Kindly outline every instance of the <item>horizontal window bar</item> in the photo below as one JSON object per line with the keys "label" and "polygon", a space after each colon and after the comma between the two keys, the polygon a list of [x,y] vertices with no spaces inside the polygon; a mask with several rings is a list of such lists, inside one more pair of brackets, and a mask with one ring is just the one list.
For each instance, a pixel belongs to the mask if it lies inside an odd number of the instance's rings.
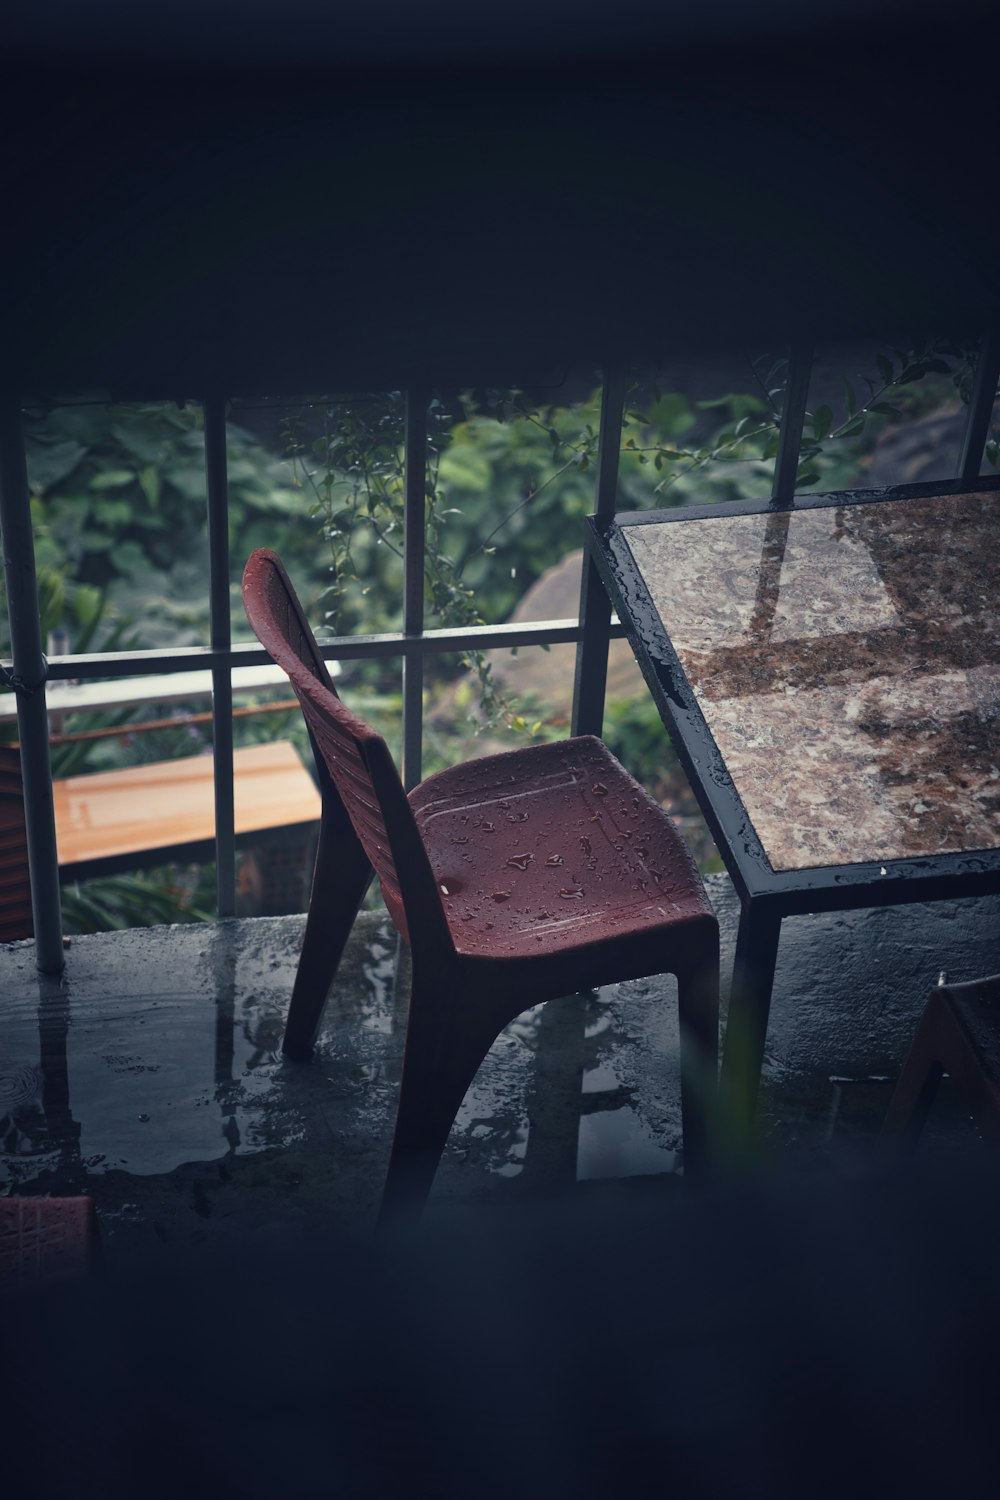
{"label": "horizontal window bar", "polygon": [[[358,660],[415,654],[427,655],[539,645],[575,643],[581,638],[581,628],[576,618],[552,621],[520,622],[460,629],[439,629],[408,637],[401,633],[340,637],[320,643],[324,656],[332,661]],[[271,659],[263,648],[253,644],[235,645],[227,652],[195,647],[53,656],[48,663],[48,681],[87,680],[184,672],[197,668],[265,666]],[[612,635],[620,639],[625,632],[619,623],[612,622]]]}

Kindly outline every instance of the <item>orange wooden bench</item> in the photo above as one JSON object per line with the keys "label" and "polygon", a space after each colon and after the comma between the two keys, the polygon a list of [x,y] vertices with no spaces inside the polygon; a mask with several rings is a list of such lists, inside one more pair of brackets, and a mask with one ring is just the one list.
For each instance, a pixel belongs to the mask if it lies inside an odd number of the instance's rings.
{"label": "orange wooden bench", "polygon": [[[53,784],[54,811],[61,880],[65,881],[181,860],[211,859],[214,852],[214,768],[211,754],[56,780]],[[308,841],[318,827],[322,804],[315,784],[288,740],[234,750],[234,822],[238,846],[265,844],[297,828]],[[0,940],[8,941],[31,934],[31,912],[18,749],[0,746]]]}
{"label": "orange wooden bench", "polygon": [[[211,857],[215,830],[213,758],[208,754],[67,778],[53,782],[54,810],[61,879],[74,879],[119,868],[135,868],[181,858]],[[321,812],[320,794],[290,741],[280,741],[234,750],[235,833],[239,841],[289,826],[318,823]]]}

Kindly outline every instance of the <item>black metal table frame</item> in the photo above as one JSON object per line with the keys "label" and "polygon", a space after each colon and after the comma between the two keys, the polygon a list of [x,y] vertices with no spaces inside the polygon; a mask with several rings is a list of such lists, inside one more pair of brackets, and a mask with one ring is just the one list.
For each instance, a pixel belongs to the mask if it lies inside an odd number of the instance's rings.
{"label": "black metal table frame", "polygon": [[690,525],[701,519],[802,512],[806,510],[998,491],[1000,477],[810,495],[787,502],[759,501],[650,512],[620,513],[612,519],[588,518],[586,545],[620,619],[742,904],[722,1066],[722,1092],[738,1125],[749,1130],[755,1113],[782,917],[793,915],[980,895],[1000,892],[1000,848],[774,872],[622,533],[622,527],[680,523]]}

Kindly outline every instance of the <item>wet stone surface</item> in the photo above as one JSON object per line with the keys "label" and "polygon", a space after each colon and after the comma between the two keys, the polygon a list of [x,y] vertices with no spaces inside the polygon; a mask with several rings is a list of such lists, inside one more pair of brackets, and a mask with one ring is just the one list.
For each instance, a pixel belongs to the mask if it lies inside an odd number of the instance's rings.
{"label": "wet stone surface", "polygon": [[[0,946],[0,1193],[91,1194],[109,1263],[143,1260],[235,1241],[262,1245],[289,1229],[366,1235],[372,1226],[387,1162],[403,1043],[408,975],[387,917],[369,912],[356,926],[310,1063],[282,1060],[280,1042],[304,919],[270,918],[74,938],[61,981],[38,976],[31,944]],[[434,1186],[428,1215],[443,1218],[472,1203],[490,1209],[564,1195],[677,1190],[681,1158],[676,991],[671,978],[653,978],[549,1002],[518,1017],[493,1046],[462,1106]],[[790,919],[783,926],[762,1093],[763,1143],[774,1158],[870,1148],[927,991],[944,968],[953,982],[1000,970],[1000,899]],[[961,1105],[945,1094],[928,1136],[930,1147],[962,1154],[980,1147]],[[724,876],[708,881],[723,933],[723,974],[731,968],[738,904]]]}
{"label": "wet stone surface", "polygon": [[[1000,587],[995,544],[1000,495],[988,493],[712,518],[623,528],[626,538],[723,758],[774,869],[782,870],[996,848],[1000,843]],[[778,782],[773,773],[776,756],[783,770]]]}

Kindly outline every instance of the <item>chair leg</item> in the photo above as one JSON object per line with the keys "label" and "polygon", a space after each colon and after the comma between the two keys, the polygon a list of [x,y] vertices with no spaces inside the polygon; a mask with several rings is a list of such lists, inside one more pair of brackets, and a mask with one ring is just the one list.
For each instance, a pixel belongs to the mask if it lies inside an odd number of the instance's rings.
{"label": "chair leg", "polygon": [[318,845],[305,932],[282,1044],[283,1053],[294,1060],[305,1060],[310,1055],[329,990],[362,901],[372,877],[372,868],[343,808],[334,808],[331,816],[325,806]]}
{"label": "chair leg", "polygon": [[903,1153],[913,1150],[926,1123],[941,1081],[950,1061],[949,1052],[953,1050],[953,1033],[957,1029],[947,1006],[946,992],[932,991],[922,1013],[889,1105],[883,1127],[883,1135],[896,1138]]}
{"label": "chair leg", "polygon": [[702,1176],[711,1163],[718,1096],[719,1015],[719,944],[717,927],[705,941],[705,948],[698,961],[677,975],[681,1054],[681,1092],[684,1165],[686,1178]]}
{"label": "chair leg", "polygon": [[416,1223],[427,1199],[448,1135],[463,1099],[477,1071],[506,1020],[494,1024],[469,1011],[456,987],[433,993],[414,977],[395,1129],[378,1224],[379,1233]]}

